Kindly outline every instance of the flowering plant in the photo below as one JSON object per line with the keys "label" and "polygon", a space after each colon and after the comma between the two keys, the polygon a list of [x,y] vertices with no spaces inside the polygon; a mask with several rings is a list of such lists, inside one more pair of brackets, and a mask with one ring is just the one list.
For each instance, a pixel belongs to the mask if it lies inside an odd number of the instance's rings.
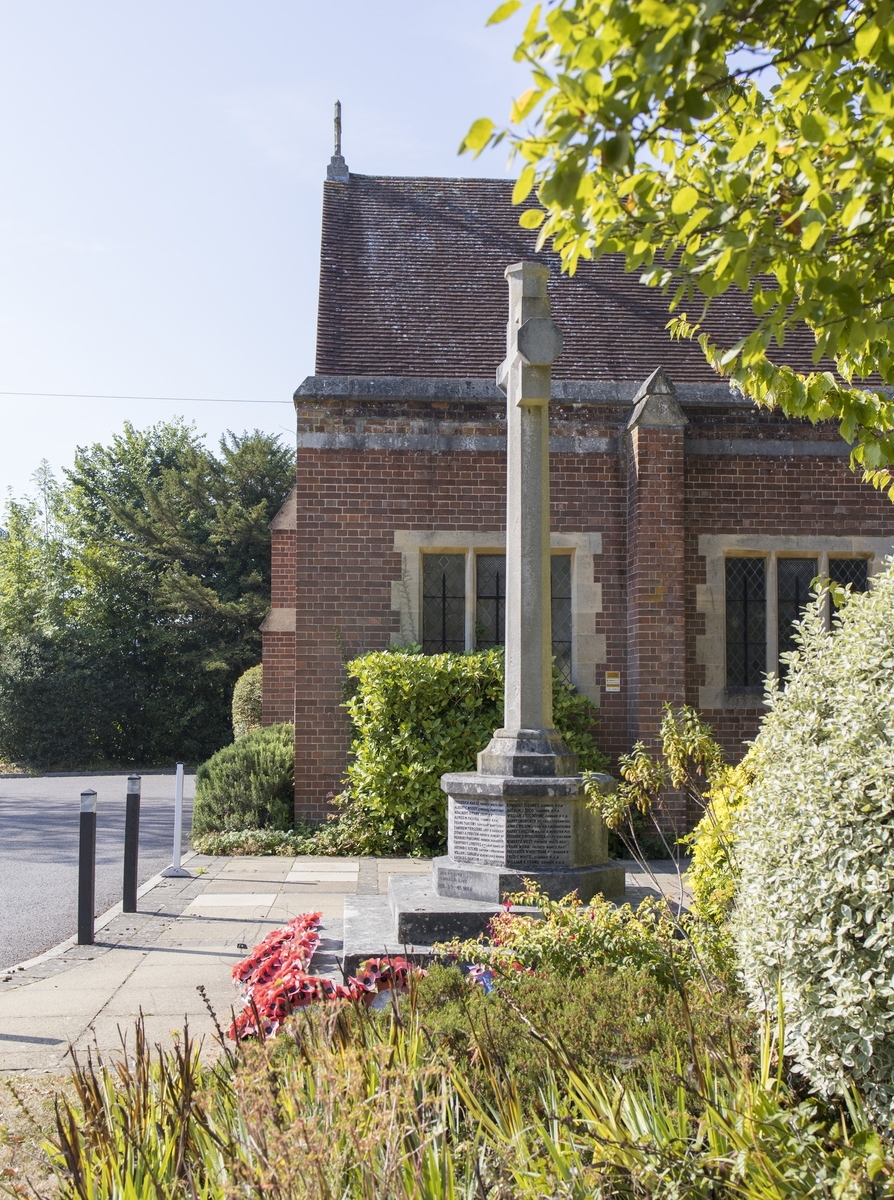
{"label": "flowering plant", "polygon": [[[442,953],[462,962],[479,964],[497,973],[532,971],[546,967],[565,974],[579,973],[598,965],[633,971],[648,969],[668,985],[676,978],[691,978],[697,966],[678,934],[678,925],[664,901],[645,899],[635,911],[627,904],[618,907],[599,896],[584,906],[575,893],[554,901],[529,880],[525,891],[507,897],[507,904],[490,921],[488,934],[472,940],[455,939],[436,948]],[[537,916],[512,913],[511,904],[539,908]]]}

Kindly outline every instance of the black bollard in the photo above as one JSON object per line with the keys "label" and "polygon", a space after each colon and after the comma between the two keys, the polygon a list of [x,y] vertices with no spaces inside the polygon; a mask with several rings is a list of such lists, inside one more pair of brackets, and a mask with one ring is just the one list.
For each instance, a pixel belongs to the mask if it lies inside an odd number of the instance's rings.
{"label": "black bollard", "polygon": [[139,842],[140,800],[141,779],[139,775],[133,774],[128,777],[127,784],[124,849],[123,890],[123,912],[132,913],[137,911],[138,862]]}
{"label": "black bollard", "polygon": [[96,840],[97,793],[93,790],[81,792],[80,805],[78,906],[78,945],[92,945],[94,941],[95,896]]}

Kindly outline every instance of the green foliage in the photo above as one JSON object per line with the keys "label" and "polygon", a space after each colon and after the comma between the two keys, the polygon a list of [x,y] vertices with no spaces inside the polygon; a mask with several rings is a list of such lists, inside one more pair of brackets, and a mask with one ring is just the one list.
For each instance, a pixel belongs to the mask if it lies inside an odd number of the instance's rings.
{"label": "green foliage", "polygon": [[595,1073],[622,1076],[626,1084],[649,1084],[657,1072],[668,1092],[673,1092],[678,1061],[687,1059],[690,1049],[687,1018],[698,1041],[731,1039],[740,1047],[749,1041],[753,1027],[740,996],[730,992],[715,996],[693,984],[684,997],[664,984],[648,969],[617,970],[592,966],[573,972],[545,967],[508,977],[502,974],[491,992],[468,981],[456,967],[432,965],[419,985],[416,1000],[418,1015],[433,1041],[468,1078],[476,1094],[483,1096],[491,1089],[493,1069],[513,1083],[527,1111],[542,1111],[541,1095],[548,1081],[553,1060],[548,1048],[530,1034],[530,1025],[547,1033],[572,1058]]}
{"label": "green foliage", "polygon": [[291,829],[294,806],[294,726],[288,722],[251,731],[232,744],[220,750],[198,768],[192,827],[195,838],[208,833],[268,828],[286,830]]}
{"label": "green foliage", "polygon": [[[695,1001],[687,1018],[693,1035],[684,1042],[670,1024],[687,1016],[671,1001],[666,1010],[648,980],[576,982],[524,981],[504,997],[473,997],[450,973],[439,972],[391,1013],[305,1011],[273,1042],[244,1044],[208,1066],[187,1037],[171,1051],[150,1051],[143,1035],[115,1067],[94,1058],[73,1068],[73,1098],[60,1096],[52,1155],[60,1200],[140,1200],[193,1195],[201,1200],[268,1195],[285,1200],[519,1200],[653,1197],[657,1200],[733,1200],[733,1196],[777,1200],[890,1198],[894,1194],[892,1144],[868,1126],[858,1099],[840,1113],[812,1099],[799,1102],[774,1062],[774,1039],[767,1033],[754,1060],[736,1038],[736,1028],[714,1037],[719,1018]],[[611,1051],[612,1036],[635,1058],[652,1058],[653,1075]],[[467,1034],[460,1027],[463,1002],[471,1019]],[[555,1012],[557,1035],[543,1032]]]}
{"label": "green foliage", "polygon": [[[438,780],[446,772],[475,770],[477,755],[501,724],[503,704],[503,651],[490,650],[467,654],[425,655],[392,650],[368,654],[346,664],[347,676],[356,682],[356,692],[346,705],[354,727],[353,758],[347,769],[347,789],[337,800],[341,813],[333,845],[345,852],[372,854],[427,854],[440,852],[446,840],[446,799]],[[597,769],[605,764],[590,731],[597,714],[590,702],[556,677],[554,681],[554,723],[586,768]]]}
{"label": "green foliage", "polygon": [[774,1038],[766,1031],[756,1064],[729,1045],[693,1041],[685,1068],[681,1059],[674,1079],[675,1089],[668,1095],[667,1078],[656,1074],[648,1084],[629,1083],[589,1069],[546,1036],[558,1068],[544,1091],[543,1112],[528,1117],[512,1080],[496,1091],[494,1104],[456,1081],[471,1119],[480,1123],[481,1135],[505,1164],[507,1194],[515,1198],[650,1197],[663,1200],[702,1200],[741,1197],[756,1200],[806,1200],[825,1195],[839,1200],[893,1196],[891,1143],[873,1131],[857,1098],[846,1116],[810,1099],[800,1104],[775,1062]]}
{"label": "green foliage", "polygon": [[193,848],[199,853],[214,856],[262,856],[269,855],[289,857],[326,853],[326,849],[321,849],[319,831],[311,825],[303,825],[295,829],[247,828],[236,830],[211,831],[200,834],[193,833],[191,840]]}
{"label": "green foliage", "polygon": [[707,807],[695,830],[681,841],[691,849],[692,859],[686,878],[692,894],[692,911],[701,918],[719,927],[725,925],[733,910],[739,871],[735,852],[737,818],[747,799],[747,789],[752,777],[748,755],[738,766],[723,765],[713,776],[706,794]]}
{"label": "green foliage", "polygon": [[800,648],[790,655],[785,689],[770,688],[771,709],[748,757],[753,779],[738,824],[737,852],[741,874],[735,921],[736,940],[743,976],[755,1005],[772,1011],[780,994],[787,1013],[786,1048],[815,1089],[844,1094],[853,1084],[863,1092],[875,1117],[886,1125],[894,1115],[894,690],[894,570],[889,566],[868,593],[854,595],[838,613],[832,633],[825,631],[823,595],[805,615],[800,628]]}
{"label": "green foliage", "polygon": [[[510,130],[497,130],[491,120],[476,120],[462,148],[477,151],[508,136],[523,162],[513,201],[521,206],[537,199],[519,218],[523,228],[540,228],[540,245],[550,238],[569,271],[581,260],[619,252],[646,284],[671,292],[671,310],[689,301],[703,309],[733,286],[750,296],[755,324],[738,339],[719,345],[703,334],[701,343],[709,363],[760,404],[813,420],[834,419],[847,442],[856,442],[852,458],[878,486],[893,486],[887,465],[894,462],[894,404],[879,388],[850,386],[877,373],[886,384],[894,384],[894,196],[894,21],[889,0],[771,0],[686,3],[681,0],[561,0],[548,6],[533,2],[515,57],[531,68],[532,86],[513,106]],[[839,370],[804,376],[772,362],[772,345],[805,323],[816,339],[815,362],[827,356]],[[684,317],[673,326],[678,336],[693,336],[698,329]],[[506,3],[491,19],[505,19],[519,6]]]}
{"label": "green foliage", "polygon": [[260,656],[259,624],[270,598],[269,522],[292,485],[291,453],[274,438],[257,432],[223,439],[217,456],[209,453],[191,428],[176,420],[141,432],[127,424],[108,446],[80,447],[64,484],[56,484],[45,465],[37,474],[38,500],[8,502],[0,548],[0,756],[41,768],[202,760],[229,739],[231,689],[238,676]]}
{"label": "green foliage", "polygon": [[666,854],[672,856],[672,849],[656,816],[661,804],[662,793],[669,787],[684,792],[693,807],[704,810],[707,806],[707,793],[714,781],[722,778],[726,769],[722,749],[713,737],[711,728],[692,707],[683,705],[676,714],[667,703],[659,734],[661,745],[661,758],[654,757],[642,742],[637,742],[629,753],[618,757],[622,782],[613,792],[603,792],[598,778],[585,774],[585,788],[593,808],[601,814],[608,827],[619,835],[631,856],[638,859],[650,858],[642,837],[643,819],[651,825],[650,850],[655,844],[655,837]]}
{"label": "green foliage", "polygon": [[531,883],[526,891],[506,898],[508,903],[541,910],[539,917],[502,911],[491,920],[489,934],[467,942],[457,939],[440,947],[441,952],[466,963],[482,963],[502,972],[547,969],[565,975],[578,974],[595,967],[624,972],[648,972],[665,988],[676,980],[691,978],[697,974],[697,961],[689,952],[688,944],[679,936],[680,927],[664,901],[644,899],[635,912],[628,904],[616,906],[598,895],[586,906],[573,894],[555,902]]}
{"label": "green foliage", "polygon": [[253,730],[261,727],[263,700],[263,666],[259,664],[250,668],[239,677],[233,689],[232,714],[234,740]]}

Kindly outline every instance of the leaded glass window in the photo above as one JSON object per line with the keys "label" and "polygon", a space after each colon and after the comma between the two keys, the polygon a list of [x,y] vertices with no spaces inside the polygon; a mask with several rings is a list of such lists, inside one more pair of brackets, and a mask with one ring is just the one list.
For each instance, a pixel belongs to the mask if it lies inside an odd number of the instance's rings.
{"label": "leaded glass window", "polygon": [[[778,631],[778,650],[780,656],[798,648],[795,639],[795,625],[800,619],[811,597],[811,584],[818,574],[817,559],[806,559],[777,558]],[[785,665],[780,662],[780,677],[785,675]]]}
{"label": "leaded glass window", "polygon": [[556,666],[565,682],[571,683],[572,651],[572,558],[570,554],[556,554],[551,556],[552,650]]}
{"label": "leaded glass window", "polygon": [[423,649],[425,653],[464,652],[466,648],[465,637],[465,554],[425,554],[423,558],[423,606],[422,619]]}
{"label": "leaded glass window", "polygon": [[728,687],[757,687],[761,685],[766,668],[766,564],[763,558],[731,558],[726,558],[726,670]]}
{"label": "leaded glass window", "polygon": [[506,559],[505,554],[478,554],[476,560],[476,646],[483,649],[505,644],[505,596],[506,586],[505,569]]}
{"label": "leaded glass window", "polygon": [[828,572],[832,581],[842,586],[850,585],[853,592],[864,592],[868,590],[868,563],[867,559],[845,558],[837,558],[829,557]]}

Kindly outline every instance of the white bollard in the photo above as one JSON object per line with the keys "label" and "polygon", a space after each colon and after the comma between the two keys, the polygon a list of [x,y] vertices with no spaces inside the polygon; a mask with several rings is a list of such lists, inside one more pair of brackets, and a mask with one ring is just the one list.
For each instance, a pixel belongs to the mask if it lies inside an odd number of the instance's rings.
{"label": "white bollard", "polygon": [[183,763],[177,763],[176,768],[173,859],[171,866],[162,872],[163,877],[189,877],[191,873],[187,870],[181,867],[182,836],[183,785],[184,773]]}

